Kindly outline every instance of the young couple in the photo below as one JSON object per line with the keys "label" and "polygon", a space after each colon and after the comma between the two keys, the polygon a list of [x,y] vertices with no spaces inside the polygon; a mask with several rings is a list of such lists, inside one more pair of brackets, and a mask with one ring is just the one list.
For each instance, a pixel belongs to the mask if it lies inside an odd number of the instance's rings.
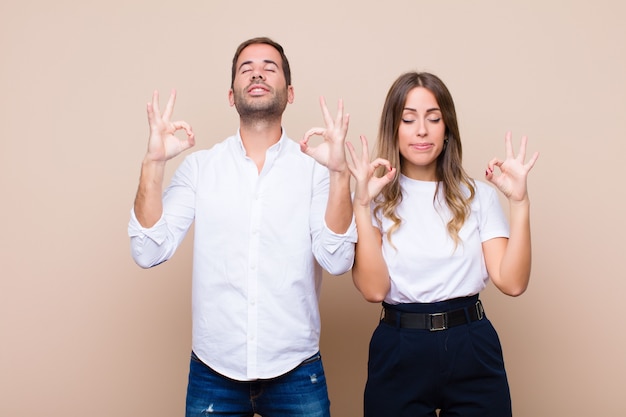
{"label": "young couple", "polygon": [[[319,347],[320,319],[318,304],[323,269],[336,276],[351,270],[356,287],[368,301],[382,303],[384,312],[371,340],[364,408],[366,416],[433,416],[438,408],[441,415],[483,416],[511,416],[511,401],[499,340],[477,296],[490,279],[505,294],[516,296],[526,291],[530,274],[531,254],[527,176],[538,155],[525,162],[526,138],[515,156],[510,134],[506,135],[506,158],[490,160],[484,177],[509,199],[509,221],[504,215],[494,188],[470,178],[461,165],[461,143],[452,96],[436,75],[412,72],[403,74],[392,84],[384,104],[374,158],[370,161],[367,138],[361,136],[362,149],[359,153],[346,139],[349,119],[340,100],[334,117],[321,99],[325,128],[312,128],[298,144],[289,138],[282,127],[282,114],[294,97],[289,63],[281,45],[266,37],[243,41],[234,54],[228,100],[241,117],[237,133],[207,150],[198,150],[185,157],[165,191],[163,185],[166,162],[196,144],[190,124],[172,119],[176,95],[173,91],[162,112],[156,90],[147,108],[150,136],[128,229],[133,259],[146,269],[169,259],[194,223],[192,295],[193,326],[186,415],[301,417],[330,416],[330,406]],[[316,135],[324,137],[320,145],[309,146],[309,139]],[[350,187],[350,176],[356,179],[353,196]]]}

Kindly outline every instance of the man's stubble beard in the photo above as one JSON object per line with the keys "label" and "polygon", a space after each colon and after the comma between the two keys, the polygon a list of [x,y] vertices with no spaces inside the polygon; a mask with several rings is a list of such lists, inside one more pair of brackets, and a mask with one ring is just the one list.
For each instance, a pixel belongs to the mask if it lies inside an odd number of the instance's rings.
{"label": "man's stubble beard", "polygon": [[[277,90],[270,90],[270,92],[274,92],[275,94],[270,101],[266,101],[266,97],[259,97],[259,100],[252,97],[247,98],[245,93],[240,92],[234,94],[234,103],[241,119],[250,122],[259,121],[263,121],[280,118],[285,110],[287,103],[287,88]],[[249,87],[244,90],[247,91]]]}

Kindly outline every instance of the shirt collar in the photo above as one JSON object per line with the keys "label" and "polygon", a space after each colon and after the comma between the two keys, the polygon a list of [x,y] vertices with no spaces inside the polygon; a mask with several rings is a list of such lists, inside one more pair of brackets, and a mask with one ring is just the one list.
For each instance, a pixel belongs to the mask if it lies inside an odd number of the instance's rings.
{"label": "shirt collar", "polygon": [[[267,151],[268,154],[278,155],[285,146],[284,145],[287,140],[289,140],[284,128],[281,126],[281,136],[278,142],[271,146]],[[236,134],[236,141],[238,145],[238,148],[242,156],[246,156],[246,152],[241,136],[239,128]]]}

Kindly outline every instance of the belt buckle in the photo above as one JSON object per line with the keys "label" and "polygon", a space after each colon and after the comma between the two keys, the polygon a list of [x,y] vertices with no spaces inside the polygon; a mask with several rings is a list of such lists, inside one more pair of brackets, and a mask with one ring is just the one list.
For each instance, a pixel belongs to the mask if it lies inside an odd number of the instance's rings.
{"label": "belt buckle", "polygon": [[429,314],[430,323],[429,324],[430,326],[429,331],[437,331],[446,330],[448,327],[447,313],[436,313],[434,314]]}

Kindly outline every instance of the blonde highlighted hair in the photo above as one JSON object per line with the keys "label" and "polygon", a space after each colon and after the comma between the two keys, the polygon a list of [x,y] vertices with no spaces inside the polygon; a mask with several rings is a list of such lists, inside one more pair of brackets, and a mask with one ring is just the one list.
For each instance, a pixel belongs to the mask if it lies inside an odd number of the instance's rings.
{"label": "blonde highlighted hair", "polygon": [[[439,193],[443,193],[443,198],[452,215],[447,225],[447,231],[457,247],[461,242],[459,232],[470,212],[470,205],[475,195],[475,183],[462,168],[462,148],[454,103],[450,92],[440,78],[427,72],[406,72],[396,79],[388,92],[382,112],[378,134],[378,139],[375,152],[377,157],[387,159],[398,173],[402,172],[403,159],[399,151],[398,132],[407,96],[416,87],[426,88],[434,95],[441,111],[444,124],[446,128],[445,135],[447,141],[442,152],[437,159],[436,168],[437,187],[433,200],[433,205],[437,200]],[[389,230],[386,237],[391,242],[391,235],[400,227],[402,220],[396,215],[396,209],[402,200],[402,194],[398,174],[393,181],[384,187],[376,202],[374,211],[379,222],[382,215],[392,220],[394,224]]]}

